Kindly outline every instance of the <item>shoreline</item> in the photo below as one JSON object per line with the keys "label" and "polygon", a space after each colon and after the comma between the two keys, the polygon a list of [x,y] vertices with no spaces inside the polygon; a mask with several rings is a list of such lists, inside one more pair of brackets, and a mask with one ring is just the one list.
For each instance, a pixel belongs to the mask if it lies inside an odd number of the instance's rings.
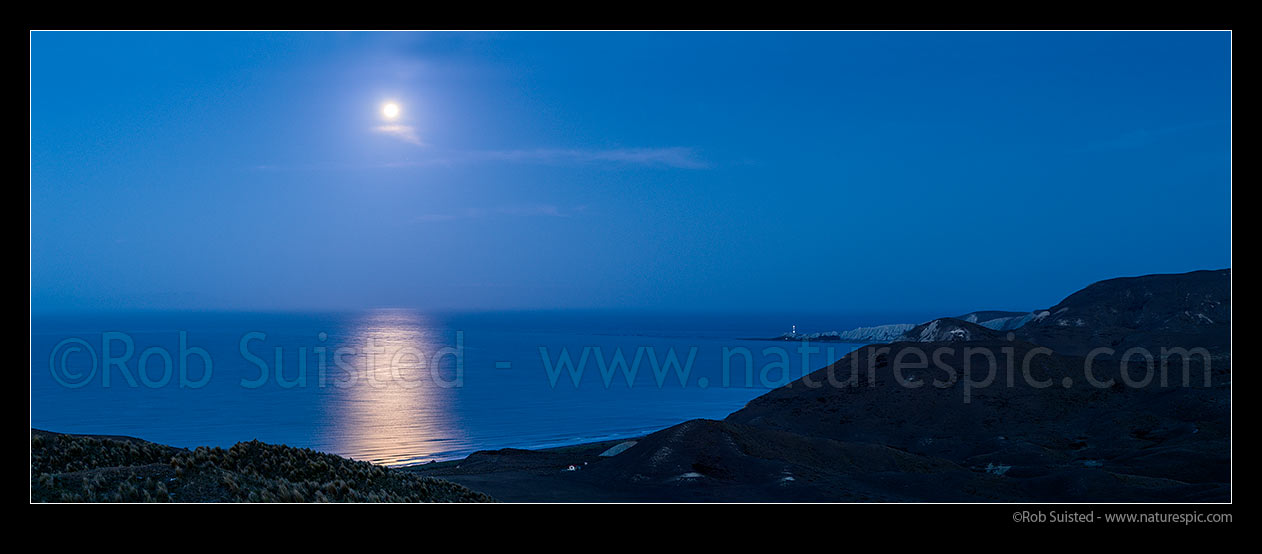
{"label": "shoreline", "polygon": [[[434,458],[430,461],[413,462],[395,465],[381,464],[365,460],[358,460],[393,469],[404,469],[433,466],[439,464],[462,461],[478,453],[511,450],[546,452],[593,445],[611,443],[613,444],[635,440],[662,429],[653,429],[638,433],[617,434],[597,440],[583,440],[576,442],[565,442],[561,444],[510,446],[501,446],[497,448],[480,448],[459,456],[439,458]],[[325,452],[328,454],[353,459],[342,455]]]}

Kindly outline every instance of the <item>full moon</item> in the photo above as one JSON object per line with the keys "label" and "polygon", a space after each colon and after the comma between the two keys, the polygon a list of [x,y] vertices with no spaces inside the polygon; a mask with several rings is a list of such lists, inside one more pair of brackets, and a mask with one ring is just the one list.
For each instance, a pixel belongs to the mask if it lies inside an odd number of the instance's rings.
{"label": "full moon", "polygon": [[385,104],[382,108],[382,114],[388,119],[394,119],[399,115],[400,111],[400,107],[395,103],[391,102]]}

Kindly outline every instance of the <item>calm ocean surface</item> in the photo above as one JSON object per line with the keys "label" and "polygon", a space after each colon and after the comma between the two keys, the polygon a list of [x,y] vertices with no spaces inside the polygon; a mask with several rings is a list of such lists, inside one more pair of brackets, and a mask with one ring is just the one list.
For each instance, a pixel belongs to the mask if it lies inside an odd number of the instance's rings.
{"label": "calm ocean surface", "polygon": [[[249,439],[300,446],[382,464],[397,465],[456,458],[481,449],[546,447],[641,435],[693,418],[722,418],[768,390],[828,364],[860,345],[822,342],[804,363],[799,344],[741,339],[779,335],[795,323],[800,332],[843,330],[862,325],[909,321],[906,317],[795,316],[768,314],[669,314],[576,312],[431,313],[409,310],[377,310],[357,313],[313,314],[181,313],[34,316],[32,320],[31,426],[58,432],[127,435],[176,446],[226,446]],[[724,384],[724,347],[732,352]],[[564,351],[569,356],[575,375],[562,366]],[[616,363],[620,351],[626,368]],[[203,358],[211,359],[209,375]]]}

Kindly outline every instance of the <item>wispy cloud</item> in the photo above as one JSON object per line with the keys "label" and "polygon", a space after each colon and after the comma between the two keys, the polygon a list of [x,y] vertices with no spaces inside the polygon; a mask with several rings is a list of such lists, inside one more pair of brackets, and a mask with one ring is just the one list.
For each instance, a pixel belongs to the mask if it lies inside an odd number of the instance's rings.
{"label": "wispy cloud", "polygon": [[[562,166],[637,166],[695,170],[708,168],[709,164],[698,156],[694,149],[685,147],[657,148],[567,149],[460,150],[446,151],[426,150],[421,157],[391,162],[359,165],[351,164],[324,164],[289,166],[273,165],[256,166],[257,170],[343,170],[451,166],[494,163],[551,165]],[[384,125],[374,130],[420,146],[424,145],[411,127],[399,125]]]}
{"label": "wispy cloud", "polygon": [[400,124],[389,124],[378,126],[373,128],[373,132],[381,133],[418,146],[424,146],[424,144],[420,139],[414,127]]}
{"label": "wispy cloud", "polygon": [[[708,166],[691,147],[636,147],[632,148],[551,148],[430,152],[431,157],[388,165],[394,167],[433,165],[449,165],[461,163],[497,161],[504,162],[565,165],[618,164],[665,167],[687,169],[702,169]],[[372,131],[418,146],[427,146],[421,140],[415,127],[401,123],[389,123],[373,127]]]}
{"label": "wispy cloud", "polygon": [[701,169],[707,167],[706,163],[698,158],[693,149],[684,147],[668,147],[664,148],[571,149],[540,149],[483,151],[475,153],[475,158],[516,162],[528,162],[552,164],[585,164],[610,163],[657,166],[691,169]]}
{"label": "wispy cloud", "polygon": [[586,206],[578,206],[566,209],[550,204],[521,204],[495,207],[491,208],[469,208],[452,212],[423,214],[415,217],[413,221],[425,223],[441,222],[487,218],[499,216],[538,217],[553,217],[560,218],[569,217],[586,210]]}
{"label": "wispy cloud", "polygon": [[428,157],[385,164],[384,167],[404,167],[447,166],[484,163],[509,163],[559,165],[629,165],[686,169],[703,169],[708,167],[707,163],[698,157],[693,148],[681,147],[660,148],[571,149],[523,149],[501,150],[476,150],[437,152]]}

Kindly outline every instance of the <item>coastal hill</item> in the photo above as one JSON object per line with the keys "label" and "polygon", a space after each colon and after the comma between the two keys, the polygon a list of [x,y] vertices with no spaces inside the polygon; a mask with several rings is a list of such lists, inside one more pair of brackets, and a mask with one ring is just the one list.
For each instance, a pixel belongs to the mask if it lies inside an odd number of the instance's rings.
{"label": "coastal hill", "polygon": [[917,326],[909,330],[895,340],[900,341],[906,341],[926,343],[931,342],[951,342],[989,340],[998,340],[1002,333],[977,324],[954,318],[940,318]]}
{"label": "coastal hill", "polygon": [[[947,340],[924,343],[904,334],[896,343],[862,347],[829,366],[763,395],[721,421],[692,420],[617,446],[606,443],[546,451],[502,450],[475,453],[465,460],[417,467],[410,471],[451,480],[508,500],[808,501],[1229,501],[1231,497],[1229,344],[1219,344],[1230,324],[1230,270],[1106,280],[1069,296],[1039,320],[1025,323],[1012,341],[963,320],[942,320],[925,338]],[[1089,351],[1097,338],[1113,344],[1204,346],[1219,354],[1208,363],[1198,356],[1163,378],[1142,379],[1147,366],[1124,368],[1114,357],[1095,360],[1088,371],[1079,352]],[[986,350],[1019,368],[1029,358],[1028,372],[988,374],[979,360],[966,360],[965,348]],[[931,364],[919,364],[926,352],[945,352]],[[968,330],[967,339],[951,331]]]}
{"label": "coastal hill", "polygon": [[[1071,295],[1050,309],[1027,312],[984,310],[934,321],[957,320],[995,331],[1019,331],[1017,337],[1070,354],[1085,355],[1089,350],[1082,346],[1114,348],[1119,354],[1131,347],[1192,347],[1171,342],[1184,339],[1190,334],[1198,338],[1199,345],[1219,355],[1227,352],[1230,340],[1230,269],[1197,271],[1183,274],[1118,278],[1097,282]],[[839,342],[888,343],[906,339],[908,333],[919,334],[929,322],[920,324],[898,323],[856,328],[851,330],[808,333],[785,333],[771,340]]]}
{"label": "coastal hill", "polygon": [[1176,274],[1111,279],[1095,283],[1071,295],[1053,307],[1037,313],[1033,319],[1016,331],[1017,337],[1069,354],[1084,354],[1094,347],[1110,347],[1120,354],[1132,346],[1157,350],[1162,347],[1205,348],[1215,355],[1228,354],[1230,345],[1230,269]]}
{"label": "coastal hill", "polygon": [[979,311],[955,317],[958,319],[998,331],[1008,331],[1022,326],[1033,318],[1035,314],[1028,312],[1018,312],[1006,311],[987,310]]}

